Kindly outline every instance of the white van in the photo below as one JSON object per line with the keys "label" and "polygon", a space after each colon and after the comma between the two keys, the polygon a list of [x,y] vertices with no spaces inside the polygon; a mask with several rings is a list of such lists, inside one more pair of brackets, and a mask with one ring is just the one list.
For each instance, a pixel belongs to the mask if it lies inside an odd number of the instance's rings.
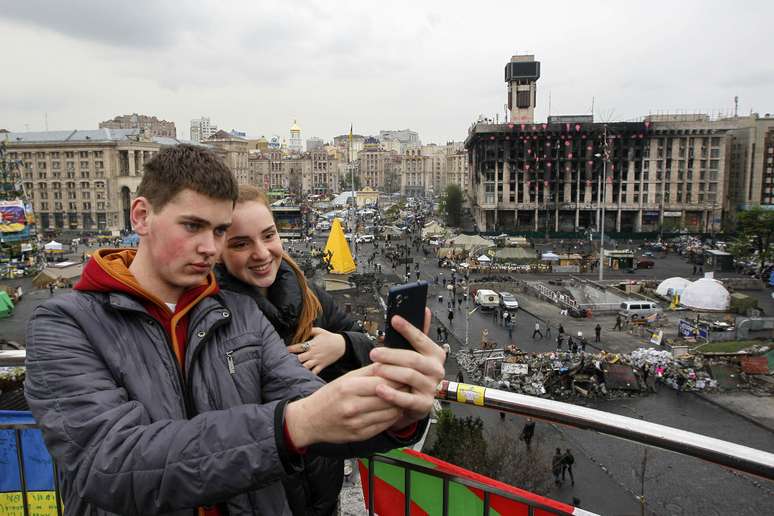
{"label": "white van", "polygon": [[626,318],[630,318],[634,316],[638,318],[643,318],[662,311],[656,303],[645,301],[625,301],[620,304],[620,309],[619,314]]}
{"label": "white van", "polygon": [[498,308],[500,301],[500,297],[498,293],[492,290],[481,289],[476,292],[474,299],[475,304],[483,308]]}

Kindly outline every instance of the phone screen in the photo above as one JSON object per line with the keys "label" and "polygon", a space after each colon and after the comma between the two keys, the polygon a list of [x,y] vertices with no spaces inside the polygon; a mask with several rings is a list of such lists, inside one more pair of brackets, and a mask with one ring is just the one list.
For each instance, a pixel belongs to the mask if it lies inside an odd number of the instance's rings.
{"label": "phone screen", "polygon": [[387,318],[385,330],[385,345],[389,347],[408,349],[413,349],[410,343],[399,333],[392,328],[391,321],[393,316],[398,315],[404,318],[411,324],[421,330],[424,322],[428,285],[426,281],[420,281],[391,287],[389,291],[387,305]]}

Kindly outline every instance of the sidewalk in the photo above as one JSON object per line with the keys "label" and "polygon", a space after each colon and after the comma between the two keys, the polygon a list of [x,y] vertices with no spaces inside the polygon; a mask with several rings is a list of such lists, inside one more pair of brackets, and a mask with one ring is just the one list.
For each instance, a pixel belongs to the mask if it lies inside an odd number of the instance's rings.
{"label": "sidewalk", "polygon": [[757,396],[743,391],[741,392],[715,393],[699,392],[693,392],[699,397],[707,401],[774,433],[774,397]]}

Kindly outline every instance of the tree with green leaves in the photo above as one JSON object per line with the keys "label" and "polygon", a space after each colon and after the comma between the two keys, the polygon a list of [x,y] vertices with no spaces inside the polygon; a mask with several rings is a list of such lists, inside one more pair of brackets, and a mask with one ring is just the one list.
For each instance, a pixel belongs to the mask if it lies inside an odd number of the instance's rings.
{"label": "tree with green leaves", "polygon": [[[341,175],[340,180],[340,190],[343,192],[352,190],[351,175],[350,173],[346,173]],[[354,189],[357,191],[361,189],[361,182],[360,178],[358,174],[354,174]]]}
{"label": "tree with green leaves", "polygon": [[763,270],[766,263],[774,260],[774,211],[764,209],[759,206],[746,211],[742,211],[737,214],[737,238],[731,243],[730,250],[737,259],[757,261],[759,272]]}
{"label": "tree with green leaves", "polygon": [[446,216],[446,221],[449,226],[458,227],[461,221],[463,196],[462,191],[458,184],[451,184],[447,186],[442,202]]}

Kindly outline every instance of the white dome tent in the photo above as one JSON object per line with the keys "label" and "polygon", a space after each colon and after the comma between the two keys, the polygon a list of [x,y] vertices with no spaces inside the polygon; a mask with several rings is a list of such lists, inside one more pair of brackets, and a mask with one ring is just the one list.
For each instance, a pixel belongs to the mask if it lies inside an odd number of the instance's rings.
{"label": "white dome tent", "polygon": [[687,286],[691,284],[690,280],[680,277],[670,277],[661,282],[656,289],[656,293],[661,296],[667,298],[671,298],[672,295],[681,295]]}
{"label": "white dome tent", "polygon": [[724,311],[728,309],[730,305],[730,294],[721,282],[714,279],[705,277],[697,280],[686,287],[682,294],[680,299],[681,305],[695,310],[708,311]]}

